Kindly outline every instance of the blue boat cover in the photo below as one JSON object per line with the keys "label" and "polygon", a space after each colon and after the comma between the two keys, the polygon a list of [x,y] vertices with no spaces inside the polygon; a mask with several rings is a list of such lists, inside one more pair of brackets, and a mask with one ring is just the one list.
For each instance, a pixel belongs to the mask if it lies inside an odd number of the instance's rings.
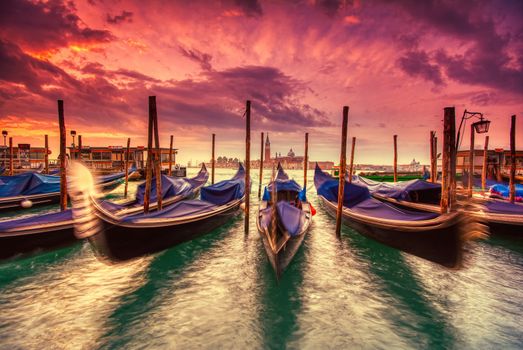
{"label": "blue boat cover", "polygon": [[501,201],[489,201],[486,203],[484,205],[488,211],[492,213],[503,214],[510,214],[523,215],[523,205],[521,204],[511,203],[507,201]]}
{"label": "blue boat cover", "polygon": [[[499,183],[490,187],[490,193],[493,194],[506,198],[509,198],[510,191],[508,185],[504,185]],[[515,184],[515,196],[518,201],[523,201],[523,185],[521,184]]]}
{"label": "blue boat cover", "polygon": [[[60,176],[47,175],[36,172],[27,172],[13,176],[0,176],[0,197],[6,197],[25,196],[41,194],[60,193]],[[102,184],[110,182],[125,176],[124,172],[98,177],[96,180],[97,183]]]}
{"label": "blue boat cover", "polygon": [[[349,208],[355,213],[371,217],[393,220],[412,221],[426,220],[436,218],[440,214],[432,213],[425,213],[401,209],[389,204],[380,201],[370,197],[369,191],[367,187],[346,181],[345,180],[343,206]],[[324,197],[327,201],[337,203],[339,180],[333,178],[329,175],[325,173],[316,164],[314,182],[318,194]]]}
{"label": "blue boat cover", "polygon": [[13,176],[4,176],[0,177],[1,184],[0,185],[0,197],[8,197],[28,195],[39,194],[46,194],[60,191],[60,178],[55,176],[41,174],[33,172],[29,172]]}
{"label": "blue boat cover", "polygon": [[[225,204],[224,199],[228,198],[231,201],[243,197],[245,188],[245,170],[240,163],[236,175],[229,180],[225,180],[210,186],[201,188],[202,200],[186,200],[178,202],[160,211],[151,212],[147,214],[141,213],[125,217],[121,220],[127,222],[132,222],[137,219],[150,218],[177,218],[195,215],[199,215],[212,212],[221,205]],[[204,193],[211,200],[204,200]],[[210,187],[211,191],[207,191]],[[205,171],[206,169],[201,169]]]}
{"label": "blue boat cover", "polygon": [[362,185],[367,186],[372,194],[377,194],[386,197],[406,201],[417,202],[420,196],[429,197],[433,197],[433,202],[439,202],[441,191],[441,184],[433,183],[418,179],[393,183],[378,182],[358,176],[353,176],[353,182]]}
{"label": "blue boat cover", "polygon": [[276,192],[286,191],[293,192],[298,192],[300,197],[299,197],[301,201],[306,201],[306,189],[302,189],[302,187],[295,181],[289,178],[279,163],[278,166],[278,172],[276,178],[270,183],[268,187],[265,187],[263,196],[262,200],[266,201],[270,200],[272,191],[273,191],[273,186],[276,185]]}
{"label": "blue boat cover", "polygon": [[[161,174],[162,194],[162,198],[173,197],[179,195],[187,195],[192,192],[194,188],[186,179],[180,178],[171,177]],[[145,191],[146,183],[144,182],[138,186],[136,193],[136,199],[137,203],[142,204],[144,203]],[[157,202],[156,175],[152,179],[150,195],[150,202]]]}
{"label": "blue boat cover", "polygon": [[209,174],[205,166],[205,164],[202,164],[202,167],[196,176],[192,178],[186,179],[191,185],[195,188],[205,185],[205,184],[208,180]]}
{"label": "blue boat cover", "polygon": [[242,198],[245,192],[245,170],[242,164],[240,162],[239,168],[234,177],[229,180],[221,181],[213,185],[208,186],[201,188],[201,199],[216,205],[222,205],[234,200]]}
{"label": "blue boat cover", "polygon": [[301,210],[285,201],[279,201],[276,205],[278,213],[279,218],[284,227],[289,233],[293,237],[299,234],[302,228],[306,221],[305,213]]}
{"label": "blue boat cover", "polygon": [[177,218],[203,214],[214,211],[219,206],[212,203],[200,200],[185,200],[176,203],[161,211],[156,211],[145,214],[142,213],[125,217],[123,220],[125,222],[132,222],[137,219],[150,218]]}
{"label": "blue boat cover", "polygon": [[[338,202],[338,194],[339,180],[332,177],[321,170],[318,165],[316,165],[315,172],[314,181],[317,193],[325,198],[329,201],[334,202]],[[370,198],[369,189],[365,186],[360,185],[346,181],[345,180],[343,205],[350,208],[367,199]]]}
{"label": "blue boat cover", "polygon": [[39,225],[53,223],[63,222],[72,220],[72,210],[66,210],[64,211],[56,212],[39,215],[16,219],[9,220],[0,222],[0,233],[9,231],[15,229],[20,229],[24,227],[29,227],[35,225]]}

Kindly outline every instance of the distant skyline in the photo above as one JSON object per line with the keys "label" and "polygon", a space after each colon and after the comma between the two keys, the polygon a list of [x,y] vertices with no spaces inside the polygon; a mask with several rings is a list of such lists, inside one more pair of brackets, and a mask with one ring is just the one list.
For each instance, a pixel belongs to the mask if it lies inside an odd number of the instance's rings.
{"label": "distant skyline", "polygon": [[[303,0],[285,1],[230,0],[216,1],[59,1],[3,0],[0,5],[0,129],[9,131],[15,142],[43,146],[43,134],[49,134],[54,159],[58,148],[57,99],[64,99],[69,146],[71,129],[82,135],[85,145],[124,145],[128,136],[133,146],[146,145],[147,97],[157,95],[161,145],[168,148],[170,133],[175,136],[175,147],[180,149],[177,160],[182,163],[197,159],[210,159],[211,133],[217,133],[216,153],[244,159],[244,121],[242,117],[246,99],[252,100],[252,159],[259,158],[260,132],[270,132],[273,149],[285,153],[290,148],[303,155],[303,133],[310,132],[310,159],[337,161],[339,157],[340,129],[342,105],[349,105],[349,137],[357,137],[355,163],[392,164],[394,134],[398,135],[399,164],[407,164],[414,158],[428,164],[430,130],[436,130],[441,141],[443,107],[455,105],[458,123],[464,109],[482,112],[491,120],[490,147],[509,148],[509,116],[517,114],[517,147],[523,150],[523,1],[443,1],[429,0],[369,1]],[[483,148],[484,135],[476,135],[476,148]],[[462,147],[468,148],[469,132],[467,128]]]}

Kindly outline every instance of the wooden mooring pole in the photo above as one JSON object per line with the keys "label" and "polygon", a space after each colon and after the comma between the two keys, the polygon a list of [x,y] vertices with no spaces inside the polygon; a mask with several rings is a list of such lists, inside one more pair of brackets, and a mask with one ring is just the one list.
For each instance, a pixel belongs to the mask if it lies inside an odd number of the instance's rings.
{"label": "wooden mooring pole", "polygon": [[215,135],[213,132],[212,137],[212,150],[211,169],[211,184],[214,184],[215,180]]}
{"label": "wooden mooring pole", "polygon": [[486,187],[487,170],[488,164],[487,159],[488,161],[488,149],[489,141],[489,137],[488,134],[485,138],[484,148],[483,155],[482,174],[482,191],[485,191]]}
{"label": "wooden mooring pole", "polygon": [[152,95],[149,98],[149,109],[148,132],[147,160],[146,165],[146,179],[145,183],[144,206],[144,213],[148,213],[149,211],[150,200],[150,196],[152,181],[153,154],[152,150],[153,144],[152,140],[153,138],[153,126],[154,120],[153,115],[151,111],[151,107]]}
{"label": "wooden mooring pole", "polygon": [[66,166],[66,132],[64,116],[64,111],[63,100],[58,100],[58,113],[60,136],[60,156],[59,154],[60,162],[60,207],[63,212],[67,207],[67,189]]}
{"label": "wooden mooring pole", "polygon": [[456,129],[455,114],[455,108],[452,108],[450,116],[449,135],[449,172],[448,176],[449,180],[449,207],[449,211],[453,210],[455,206],[457,198],[456,191],[456,179],[457,157]]}
{"label": "wooden mooring pole", "polygon": [[259,200],[261,197],[261,193],[263,178],[263,174],[264,158],[263,160],[264,154],[264,132],[261,132],[261,142],[260,159],[259,178],[258,198]]}
{"label": "wooden mooring pole", "polygon": [[171,176],[172,176],[172,170],[173,152],[173,135],[170,135],[170,140],[169,157],[169,164],[168,175]]}
{"label": "wooden mooring pole", "polygon": [[308,161],[308,149],[309,137],[309,133],[305,133],[305,144],[304,163],[304,184],[303,186],[306,190],[307,186],[307,179]]}
{"label": "wooden mooring pole", "polygon": [[394,182],[397,182],[397,135],[395,135],[393,136],[394,144],[394,162],[393,166],[394,176]]}
{"label": "wooden mooring pole", "polygon": [[244,222],[245,234],[249,234],[249,223],[250,201],[250,128],[251,106],[251,101],[247,99],[246,104],[246,113],[245,111],[246,119],[246,145],[245,170],[246,168],[245,177],[245,220]]}
{"label": "wooden mooring pole", "polygon": [[446,107],[444,110],[444,131],[443,138],[442,161],[442,190],[440,207],[441,205],[441,213],[447,213],[451,207],[451,203],[450,190],[452,186],[451,167],[452,147],[455,142],[451,134],[455,129],[454,123],[455,124],[455,107]]}
{"label": "wooden mooring pole", "polygon": [[511,162],[509,182],[509,188],[510,190],[509,199],[512,204],[515,200],[515,185],[516,163],[516,147],[515,143],[516,125],[516,115],[511,115],[510,142],[510,156]]}
{"label": "wooden mooring pole", "polygon": [[354,164],[354,158],[356,141],[356,137],[353,137],[352,140],[351,154],[349,170],[349,178],[348,180],[350,184],[352,181],[353,172]]}
{"label": "wooden mooring pole", "polygon": [[14,155],[13,142],[13,138],[11,137],[9,137],[9,147],[10,151],[9,168],[9,175],[12,176],[14,175]]}
{"label": "wooden mooring pole", "polygon": [[126,152],[125,167],[124,172],[125,170],[125,182],[124,193],[124,197],[127,198],[128,188],[128,176],[130,152],[130,138],[128,138],[127,143]]}
{"label": "wooden mooring pole", "polygon": [[473,193],[474,169],[474,153],[475,133],[474,126],[475,125],[471,124],[470,132],[471,134],[469,154],[469,161],[468,182],[468,197],[471,198]]}
{"label": "wooden mooring pole", "polygon": [[349,107],[344,105],[343,110],[342,135],[341,144],[340,160],[339,177],[338,202],[337,204],[336,230],[336,236],[339,238],[341,235],[341,229],[343,208],[344,190],[345,181],[346,161],[346,151],[347,137],[348,115]]}
{"label": "wooden mooring pole", "polygon": [[434,131],[430,131],[430,170],[431,168],[430,175],[431,173],[430,179],[433,184],[435,182],[434,175],[434,141],[435,133]]}
{"label": "wooden mooring pole", "polygon": [[155,169],[157,200],[157,210],[162,210],[163,204],[162,185],[161,162],[161,150],[159,140],[159,131],[157,111],[156,102],[156,96],[150,96],[150,107],[153,114],[153,118],[154,126],[153,128],[155,145]]}
{"label": "wooden mooring pole", "polygon": [[78,153],[75,158],[81,161],[82,161],[82,135],[79,135],[78,138]]}
{"label": "wooden mooring pole", "polygon": [[45,148],[44,152],[45,152],[44,157],[44,161],[45,169],[44,167],[45,174],[49,174],[49,150],[48,139],[48,135],[45,135],[44,138],[44,144]]}

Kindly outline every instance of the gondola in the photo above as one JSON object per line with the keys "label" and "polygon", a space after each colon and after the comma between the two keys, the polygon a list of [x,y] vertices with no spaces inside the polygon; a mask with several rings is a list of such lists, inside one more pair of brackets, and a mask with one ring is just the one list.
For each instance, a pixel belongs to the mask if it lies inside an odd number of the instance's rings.
{"label": "gondola", "polygon": [[[8,220],[0,222],[0,259],[6,259],[15,256],[34,252],[59,248],[73,243],[77,241],[75,234],[72,209],[59,212],[55,212]],[[173,179],[162,175],[163,193],[163,202],[166,207],[178,201],[188,198],[193,198],[198,194],[200,189],[207,181],[209,175],[204,165],[195,178],[187,179]],[[142,184],[137,188],[136,197],[132,200],[125,201],[118,203],[104,201],[102,205],[113,208],[115,215],[127,215],[143,212],[143,194],[146,186]],[[150,210],[155,210],[157,206],[155,193],[151,200]]]}
{"label": "gondola", "polygon": [[[519,203],[511,203],[506,200],[508,190],[504,185],[490,181],[490,197],[478,196],[473,196],[469,201],[468,198],[460,200],[458,204],[461,210],[479,222],[488,226],[490,234],[513,235],[523,236],[523,204]],[[364,185],[368,187],[373,197],[385,202],[407,209],[436,213],[440,213],[440,196],[437,190],[441,188],[440,184],[436,184],[420,181],[411,181],[403,183],[387,184],[373,182],[360,177],[353,177],[354,183]],[[491,190],[500,191],[501,187],[504,192],[499,196],[493,195]]]}
{"label": "gondola", "polygon": [[289,264],[301,245],[312,223],[312,208],[306,197],[306,189],[302,189],[295,181],[290,179],[279,164],[276,178],[265,189],[263,198],[260,202],[257,220],[257,229],[261,235],[265,250],[269,260],[276,274],[278,279]]}
{"label": "gondola", "polygon": [[[5,211],[31,207],[56,203],[60,201],[60,176],[46,175],[35,172],[29,172],[13,176],[0,176],[0,211]],[[102,191],[110,191],[119,185],[125,176],[125,171],[124,172],[97,177],[96,182],[97,188]],[[137,169],[131,168],[128,173],[132,173]]]}
{"label": "gondola", "polygon": [[205,187],[201,187],[200,199],[188,200],[181,201],[155,212],[124,215],[117,215],[113,208],[107,206],[97,200],[95,194],[88,189],[75,188],[73,204],[73,210],[79,213],[75,228],[87,239],[95,253],[101,260],[110,262],[128,260],[141,256],[158,252],[180,243],[190,240],[207,233],[230,221],[234,216],[238,215],[245,196],[245,171],[241,163],[239,169],[233,178]]}
{"label": "gondola", "polygon": [[[344,223],[361,234],[389,246],[450,268],[456,268],[461,265],[463,245],[466,235],[474,236],[476,232],[474,227],[463,227],[466,221],[464,216],[459,212],[444,214],[411,211],[399,208],[371,197],[368,187],[346,181],[344,189],[342,218]],[[318,195],[324,207],[329,214],[336,218],[337,211],[338,189],[338,180],[325,173],[316,165],[314,180]]]}

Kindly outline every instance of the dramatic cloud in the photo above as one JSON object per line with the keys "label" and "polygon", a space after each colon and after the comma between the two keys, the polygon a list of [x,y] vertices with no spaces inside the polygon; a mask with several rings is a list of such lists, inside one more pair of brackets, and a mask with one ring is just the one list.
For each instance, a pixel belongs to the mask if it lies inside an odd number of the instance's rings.
{"label": "dramatic cloud", "polygon": [[432,82],[436,85],[444,85],[444,84],[440,70],[440,68],[436,65],[431,64],[428,56],[425,52],[419,51],[413,51],[406,53],[406,55],[400,58],[398,61],[399,66],[408,74],[412,76],[419,76],[428,81]]}
{"label": "dramatic cloud", "polygon": [[241,8],[245,15],[249,17],[259,17],[263,15],[263,10],[261,5],[259,1],[257,0],[234,0],[236,5]]}
{"label": "dramatic cloud", "polygon": [[50,1],[4,0],[0,4],[0,36],[16,43],[20,46],[27,48],[33,51],[40,51],[75,45],[86,45],[100,43],[107,43],[115,38],[109,31],[92,29],[85,25],[77,14],[73,2]]}
{"label": "dramatic cloud", "polygon": [[182,55],[197,63],[201,66],[202,69],[207,71],[212,69],[211,60],[212,60],[212,56],[208,54],[204,53],[201,52],[195,49],[186,49],[180,46],[179,49]]}
{"label": "dramatic cloud", "polygon": [[123,10],[120,15],[111,16],[110,14],[107,14],[107,22],[111,24],[118,24],[122,22],[132,22],[133,12],[131,12]]}
{"label": "dramatic cloud", "polygon": [[195,1],[154,1],[124,0],[118,1],[4,0],[0,4],[0,118],[12,135],[21,142],[34,133],[42,134],[49,124],[49,135],[54,135],[56,118],[56,98],[65,100],[67,124],[83,132],[93,144],[106,144],[127,136],[143,144],[147,120],[147,95],[157,95],[162,138],[174,133],[185,152],[180,152],[181,161],[196,157],[208,157],[201,146],[208,133],[218,131],[222,147],[234,157],[240,157],[245,100],[252,100],[252,130],[269,131],[275,145],[279,143],[282,152],[291,147],[299,153],[305,130],[311,133],[311,159],[337,159],[342,105],[349,105],[350,135],[358,137],[358,162],[390,162],[392,135],[397,133],[400,140],[400,162],[428,158],[426,136],[429,130],[441,130],[442,107],[457,106],[458,116],[464,108],[480,111],[493,120],[489,134],[492,145],[505,148],[509,115],[523,113],[523,3],[519,1],[467,0],[456,3],[449,0],[408,0],[390,1],[308,0],[280,1],[251,0]]}

